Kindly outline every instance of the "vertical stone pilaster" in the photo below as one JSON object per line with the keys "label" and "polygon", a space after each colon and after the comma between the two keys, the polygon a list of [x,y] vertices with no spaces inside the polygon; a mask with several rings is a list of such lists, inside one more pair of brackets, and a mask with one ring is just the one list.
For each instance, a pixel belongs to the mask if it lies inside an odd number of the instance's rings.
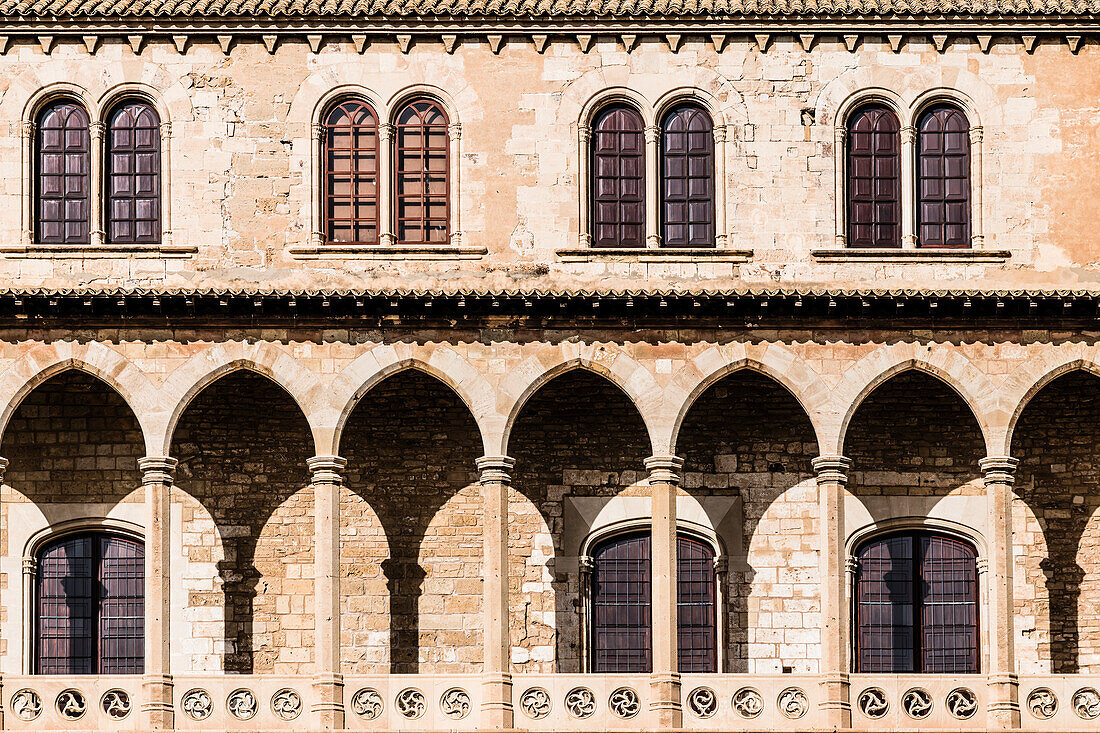
{"label": "vertical stone pilaster", "polygon": [[914,180],[916,176],[916,143],[917,133],[915,128],[911,126],[902,127],[900,132],[901,148],[901,246],[905,249],[915,249],[918,245],[918,238],[916,232],[916,213],[914,205],[915,189]]}
{"label": "vertical stone pilaster", "polygon": [[1019,702],[1019,683],[1015,667],[1014,640],[1014,615],[1012,518],[1011,513],[1013,489],[1018,460],[1007,456],[989,456],[979,462],[985,484],[989,525],[988,592],[989,599],[988,686],[988,726],[993,729],[1012,729],[1021,727],[1021,714]]}
{"label": "vertical stone pilaster", "polygon": [[145,663],[141,709],[142,727],[148,730],[171,730],[174,726],[173,681],[170,662],[171,644],[171,513],[171,489],[178,460],[162,456],[150,456],[138,460],[144,493],[146,514],[145,583]]}
{"label": "vertical stone pilaster", "polygon": [[[4,707],[2,703],[3,697],[3,682],[2,675],[0,675],[0,730],[4,730]],[[8,459],[0,457],[0,486],[2,486],[5,473],[9,463]],[[6,543],[6,537],[3,537],[4,542],[0,542],[0,548]],[[9,651],[11,647],[11,640],[8,638]],[[10,588],[11,582],[10,577],[8,585]],[[1,524],[5,519],[0,519]],[[0,604],[2,604],[2,599],[0,599]],[[23,656],[28,656],[25,652]]]}
{"label": "vertical stone pilaster", "polygon": [[483,689],[480,728],[493,730],[510,729],[514,727],[514,714],[510,660],[508,601],[508,494],[514,460],[505,456],[483,456],[476,463],[480,476],[483,516],[483,663]]}
{"label": "vertical stone pilaster", "polygon": [[844,500],[851,461],[844,456],[820,456],[812,460],[812,467],[816,475],[819,497],[819,531],[822,622],[822,644],[821,667],[823,698],[821,705],[823,713],[822,727],[834,729],[851,727],[851,712],[848,651],[849,639],[847,598],[848,576],[844,545]]}
{"label": "vertical stone pilaster", "polygon": [[105,126],[102,121],[92,121],[89,126],[90,139],[89,204],[89,243],[94,246],[101,246],[105,243],[104,212],[102,193],[104,185],[103,176],[103,157]]}
{"label": "vertical stone pilaster", "polygon": [[645,189],[644,193],[645,203],[645,247],[650,248],[657,248],[661,246],[661,235],[659,202],[660,192],[660,172],[659,168],[660,146],[660,129],[656,126],[647,126],[644,131],[645,149]]}
{"label": "vertical stone pilaster", "polygon": [[314,564],[315,600],[315,649],[314,656],[315,668],[314,687],[316,698],[312,710],[315,724],[322,730],[344,729],[343,681],[340,663],[341,632],[340,619],[340,492],[346,460],[338,456],[316,456],[307,460],[314,496],[315,534]]}
{"label": "vertical stone pilaster", "polygon": [[393,165],[395,129],[394,125],[387,123],[379,124],[379,182],[378,186],[379,241],[382,246],[393,246],[396,241],[394,219],[394,201],[396,194],[394,183]]}
{"label": "vertical stone pilaster", "polygon": [[654,713],[654,725],[662,729],[682,727],[681,683],[678,667],[677,600],[677,557],[676,538],[677,518],[676,499],[683,459],[673,456],[653,456],[645,460],[645,466],[648,471],[652,505],[651,524],[652,619],[653,663],[651,681],[651,709]]}

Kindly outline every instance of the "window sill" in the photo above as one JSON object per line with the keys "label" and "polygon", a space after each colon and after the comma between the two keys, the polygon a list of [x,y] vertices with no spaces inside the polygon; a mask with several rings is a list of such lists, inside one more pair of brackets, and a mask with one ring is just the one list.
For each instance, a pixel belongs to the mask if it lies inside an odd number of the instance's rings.
{"label": "window sill", "polygon": [[0,256],[10,259],[99,259],[122,258],[145,258],[162,259],[191,258],[197,251],[197,247],[184,245],[149,244],[48,244],[39,243],[13,246],[0,246]]}
{"label": "window sill", "polygon": [[1001,263],[1007,261],[1012,255],[1008,250],[959,249],[850,249],[817,249],[810,252],[815,260],[826,262],[840,261],[853,262],[898,263],[927,263],[950,262],[977,263]]}
{"label": "window sill", "polygon": [[469,247],[449,245],[351,245],[325,244],[316,246],[299,246],[288,248],[287,252],[292,258],[301,260],[340,259],[351,260],[479,260],[487,254],[487,249],[483,247]]}
{"label": "window sill", "polygon": [[753,257],[753,249],[693,248],[585,248],[557,249],[555,253],[561,262],[593,262],[597,261],[654,262],[748,262]]}

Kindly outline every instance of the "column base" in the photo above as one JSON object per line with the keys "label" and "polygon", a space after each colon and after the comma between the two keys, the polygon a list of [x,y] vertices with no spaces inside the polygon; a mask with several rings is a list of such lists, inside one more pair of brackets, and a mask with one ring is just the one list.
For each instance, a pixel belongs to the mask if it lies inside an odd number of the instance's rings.
{"label": "column base", "polygon": [[820,705],[823,715],[824,727],[832,729],[850,728],[852,721],[852,711],[850,697],[850,683],[848,674],[827,674],[823,676],[821,684],[824,694]]}
{"label": "column base", "polygon": [[681,678],[678,673],[653,673],[650,679],[651,696],[650,709],[653,714],[653,724],[660,729],[680,729],[683,725]]}
{"label": "column base", "polygon": [[506,673],[488,673],[483,675],[481,713],[479,729],[486,730],[508,730],[514,728],[513,686],[511,675]]}
{"label": "column base", "polygon": [[140,709],[143,728],[151,731],[162,730],[170,730],[174,728],[174,701],[173,697],[174,687],[172,675],[159,675],[151,674],[143,677],[142,686],[142,700]]}
{"label": "column base", "polygon": [[987,728],[1000,730],[1017,729],[1021,727],[1021,709],[1019,703],[1019,686],[1018,677],[1012,673],[1005,675],[990,675],[987,687],[988,692],[987,719]]}
{"label": "column base", "polygon": [[311,708],[311,712],[317,725],[320,730],[336,730],[345,728],[345,710],[343,700],[344,684],[342,674],[319,674],[314,677],[313,688],[316,695],[316,701]]}

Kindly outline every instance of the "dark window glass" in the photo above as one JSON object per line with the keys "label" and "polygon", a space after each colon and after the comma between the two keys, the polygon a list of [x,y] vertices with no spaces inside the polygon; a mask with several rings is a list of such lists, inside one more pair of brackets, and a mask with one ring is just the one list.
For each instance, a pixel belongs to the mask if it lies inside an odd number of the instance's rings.
{"label": "dark window glass", "polygon": [[[593,672],[650,672],[652,661],[651,573],[651,539],[648,533],[618,536],[599,545],[593,554],[592,605]],[[677,609],[678,617],[679,669],[683,672],[717,672],[717,592],[713,549],[698,540],[682,536],[677,541],[678,565]]]}
{"label": "dark window glass", "polygon": [[970,247],[970,149],[968,121],[963,113],[954,107],[940,105],[926,110],[919,119],[917,144],[918,226],[919,245],[923,247]]}
{"label": "dark window glass", "polygon": [[613,106],[602,111],[595,119],[591,140],[593,245],[599,247],[645,247],[645,147],[642,118],[635,110],[622,106]]}
{"label": "dark window glass", "polygon": [[323,138],[325,234],[327,241],[340,243],[375,244],[379,241],[378,179],[379,142],[377,117],[368,104],[358,100],[347,100],[333,107],[325,117]]}
{"label": "dark window glass", "polygon": [[865,673],[975,673],[979,671],[978,655],[977,582],[976,554],[972,546],[954,538],[928,533],[902,533],[874,539],[857,550],[856,612],[857,628],[857,671]]}
{"label": "dark window glass", "polygon": [[84,109],[71,101],[59,101],[45,108],[37,119],[36,136],[36,155],[37,177],[35,197],[37,240],[44,243],[85,244],[89,242],[89,197],[90,149],[89,118]]}
{"label": "dark window glass", "polygon": [[83,534],[64,538],[46,546],[39,552],[36,590],[37,608],[35,654],[35,666],[37,674],[141,674],[144,667],[144,549],[141,543],[125,538],[99,534]]}
{"label": "dark window glass", "polygon": [[673,110],[664,119],[662,127],[661,182],[662,244],[669,247],[713,247],[715,243],[714,220],[714,143],[712,122],[708,114],[697,107],[685,106]]}
{"label": "dark window glass", "polygon": [[106,154],[108,194],[106,212],[108,241],[114,243],[158,243],[161,237],[160,216],[160,120],[154,108],[145,102],[126,102],[116,108],[109,117]]}
{"label": "dark window glass", "polygon": [[449,134],[447,117],[437,103],[427,100],[418,100],[404,107],[397,117],[397,159],[396,172],[397,238],[400,243],[423,244],[440,244],[449,242]]}
{"label": "dark window glass", "polygon": [[852,247],[901,247],[900,128],[897,117],[887,108],[876,104],[857,109],[849,119],[848,132],[847,179],[848,244]]}

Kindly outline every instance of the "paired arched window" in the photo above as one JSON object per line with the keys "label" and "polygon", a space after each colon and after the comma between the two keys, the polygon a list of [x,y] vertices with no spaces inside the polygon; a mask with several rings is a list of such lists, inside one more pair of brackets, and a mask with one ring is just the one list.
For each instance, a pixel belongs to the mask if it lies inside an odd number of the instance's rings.
{"label": "paired arched window", "polygon": [[[591,140],[590,210],[592,215],[592,242],[595,247],[624,248],[645,248],[647,235],[646,208],[647,185],[646,176],[647,148],[644,122],[640,113],[629,105],[615,104],[602,109],[593,120]],[[672,247],[712,247],[715,243],[714,129],[711,119],[705,111],[693,105],[681,105],[670,110],[661,121],[658,155],[660,231],[662,245]]]}
{"label": "paired arched window", "polygon": [[979,673],[977,553],[972,545],[960,539],[934,532],[916,531],[888,534],[865,542],[856,550],[857,570],[855,590],[856,646],[856,671],[863,673]]}
{"label": "paired arched window", "polygon": [[395,149],[392,181],[382,181],[382,156],[390,154],[381,147],[380,122],[374,110],[364,100],[346,99],[332,106],[323,118],[322,156],[322,201],[324,237],[329,243],[378,245],[393,214],[393,233],[400,244],[444,244],[450,241],[450,136],[448,116],[437,102],[426,99],[413,100],[399,109],[395,117]]}
{"label": "paired arched window", "polygon": [[64,536],[42,546],[38,552],[35,591],[34,668],[36,674],[141,674],[144,668],[144,547],[140,541],[99,531]]}
{"label": "paired arched window", "polygon": [[116,106],[107,117],[103,179],[106,185],[105,201],[92,201],[92,142],[88,112],[73,100],[59,100],[44,107],[37,117],[34,156],[36,168],[34,199],[36,241],[48,244],[86,244],[90,242],[94,212],[103,211],[106,242],[122,244],[150,244],[159,242],[161,237],[160,175],[161,147],[159,118],[153,106],[141,101],[125,101]]}
{"label": "paired arched window", "polygon": [[[894,112],[883,104],[869,104],[856,109],[848,118],[847,175],[848,244],[852,247],[901,248],[905,221],[916,220],[916,246],[929,248],[970,247],[970,156],[969,125],[964,114],[955,106],[940,104],[924,109],[917,120],[915,150],[912,155],[915,166],[915,202],[905,202],[902,197],[903,149],[900,123]],[[915,203],[915,216],[907,216],[906,210]]]}
{"label": "paired arched window", "polygon": [[[593,567],[591,581],[591,667],[593,672],[648,672],[652,666],[651,570],[650,536],[647,532],[613,536],[597,545],[592,552]],[[677,596],[679,667],[681,672],[716,672],[718,655],[718,593],[713,547],[682,533],[677,539]]]}

